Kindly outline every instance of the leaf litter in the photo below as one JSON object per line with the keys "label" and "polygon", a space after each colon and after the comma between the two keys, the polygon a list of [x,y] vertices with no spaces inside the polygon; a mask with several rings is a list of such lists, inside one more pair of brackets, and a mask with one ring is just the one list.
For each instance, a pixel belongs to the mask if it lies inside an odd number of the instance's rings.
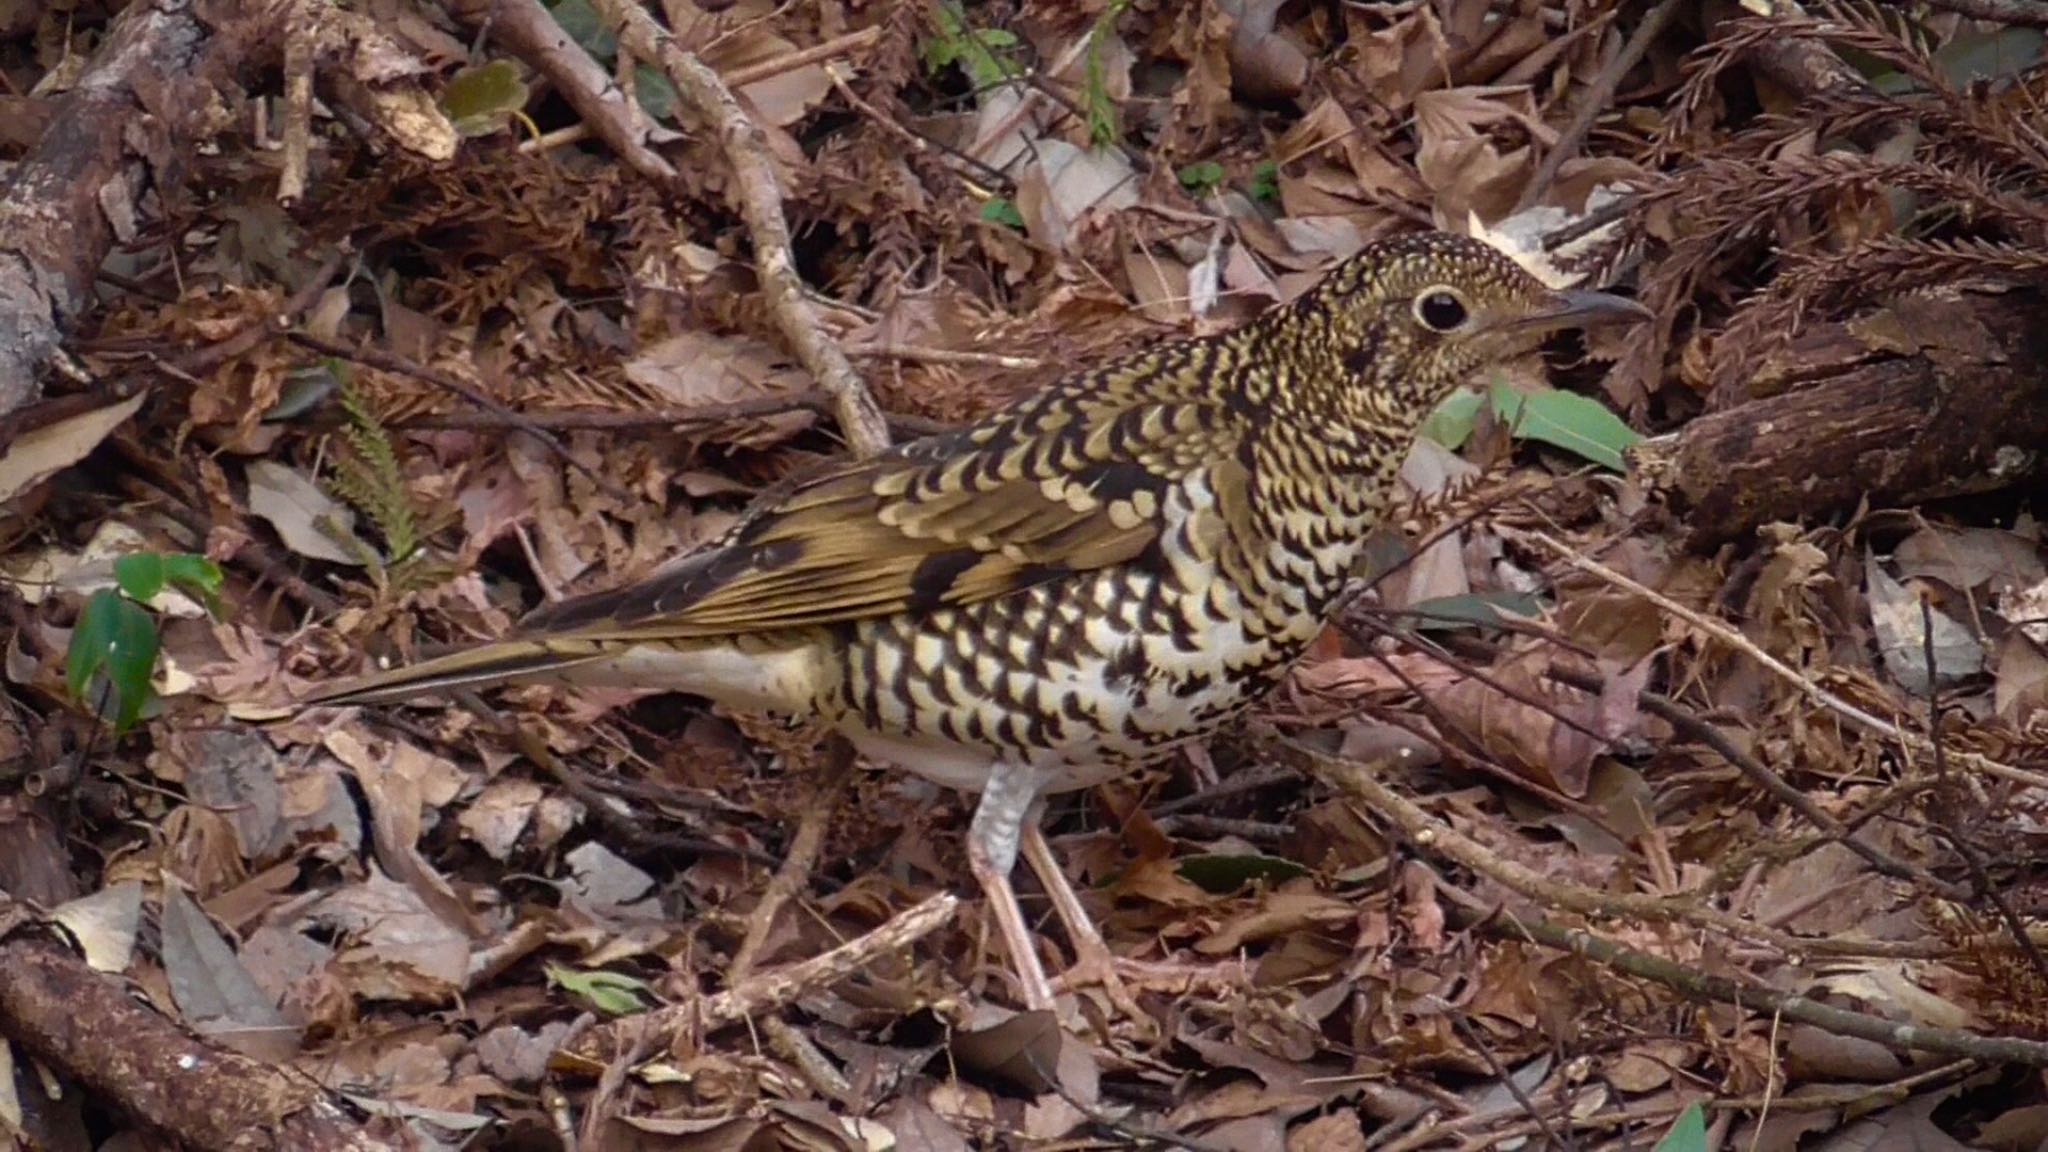
{"label": "leaf litter", "polygon": [[[758,287],[718,146],[645,68],[634,89],[678,178],[657,188],[596,144],[531,139],[574,119],[531,75],[504,89],[448,164],[374,155],[346,131],[322,139],[318,187],[289,212],[271,199],[265,153],[223,149],[193,161],[209,196],[157,254],[184,267],[109,293],[78,334],[82,361],[107,378],[215,348],[214,360],[126,399],[58,410],[0,448],[18,612],[6,672],[41,733],[14,760],[42,782],[68,765],[67,798],[27,791],[7,820],[53,822],[65,836],[6,836],[0,874],[76,873],[86,893],[57,913],[159,1008],[228,1046],[407,1111],[417,1131],[476,1131],[470,1147],[563,1146],[554,1092],[597,1147],[950,1149],[1072,1143],[1296,1150],[1504,1146],[1568,1130],[1585,1145],[1682,1138],[1692,1103],[1743,1147],[1792,1148],[1802,1136],[2033,1146],[2048,1104],[2017,1065],[1924,1056],[1684,993],[1689,975],[1791,992],[1902,1025],[2039,1038],[2048,986],[2004,916],[2038,914],[2027,851],[2046,826],[2039,732],[2048,698],[2048,560],[2024,503],[1821,511],[1707,556],[1688,550],[1624,466],[1636,437],[1681,429],[1710,393],[1783,348],[1758,317],[1841,320],[1942,270],[2025,278],[2021,255],[1953,243],[1912,195],[1963,194],[1993,241],[2038,236],[2037,158],[2017,112],[2037,83],[2040,43],[1942,13],[1781,17],[1780,35],[1822,30],[1864,76],[1953,112],[1866,174],[1859,96],[1790,97],[1757,57],[1767,17],[1666,29],[1586,129],[1571,122],[1642,17],[1605,0],[1537,5],[772,5],[666,4],[682,44],[731,76],[773,159],[823,325],[858,361],[900,436],[943,427],[1134,342],[1236,323],[1374,238],[1426,224],[1492,234],[1565,279],[1564,253],[1638,284],[1661,314],[1658,338],[1512,372],[1404,470],[1408,501],[1374,541],[1375,580],[1261,715],[1381,775],[1534,886],[1434,854],[1432,840],[1237,740],[1061,805],[1050,829],[1118,954],[1180,967],[1139,989],[1149,1034],[1084,991],[1076,1029],[1013,1013],[981,910],[737,1025],[684,1033],[604,1090],[567,1044],[595,1020],[736,990],[728,969],[810,796],[816,733],[675,698],[509,688],[483,714],[455,704],[255,722],[254,704],[373,661],[496,634],[546,598],[642,577],[725,527],[753,495],[842,451],[818,386],[786,351]],[[897,772],[861,772],[825,830],[821,863],[760,942],[757,975],[825,954],[964,878],[964,799]],[[192,552],[224,566],[228,615],[164,620],[162,705],[117,744],[65,698],[62,652],[114,552]],[[1661,897],[1841,946],[1805,957],[1675,920],[1586,913],[1576,894]],[[2016,770],[1978,780],[1847,722],[1754,655],[1840,700],[1920,733],[1938,691],[1944,742]],[[386,6],[425,71],[449,83],[471,51],[435,6]],[[1678,969],[1659,982],[1515,934],[1530,919],[1584,929]],[[1701,616],[1708,628],[1546,555],[1547,532]],[[1544,257],[1532,224],[1577,229],[1617,202],[1630,211]],[[246,338],[310,288],[302,340]],[[350,268],[323,284],[320,257],[347,237]],[[556,12],[604,62],[618,46]],[[838,55],[781,63],[869,28]]]}

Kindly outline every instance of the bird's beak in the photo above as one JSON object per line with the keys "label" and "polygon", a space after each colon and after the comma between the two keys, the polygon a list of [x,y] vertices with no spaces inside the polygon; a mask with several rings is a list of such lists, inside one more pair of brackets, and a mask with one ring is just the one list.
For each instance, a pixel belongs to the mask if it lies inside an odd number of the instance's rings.
{"label": "bird's beak", "polygon": [[1519,332],[1549,332],[1563,329],[1648,320],[1654,315],[1647,307],[1633,300],[1604,292],[1581,290],[1565,290],[1552,293],[1548,299],[1529,312],[1508,322],[1505,326]]}

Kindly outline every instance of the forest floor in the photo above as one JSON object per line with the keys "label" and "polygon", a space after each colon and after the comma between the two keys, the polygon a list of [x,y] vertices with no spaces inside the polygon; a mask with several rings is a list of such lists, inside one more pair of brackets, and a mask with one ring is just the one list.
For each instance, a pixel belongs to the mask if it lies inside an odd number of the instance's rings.
{"label": "forest floor", "polygon": [[[2048,1141],[2048,974],[2032,850],[2048,826],[2048,554],[2030,503],[2037,450],[1993,408],[1948,402],[1855,441],[1831,437],[1883,405],[1816,403],[1789,430],[1746,407],[1814,393],[1817,360],[1951,380],[2025,369],[2036,345],[1913,309],[2014,307],[2048,269],[2048,135],[2039,5],[1940,3],[1769,16],[1770,4],[1009,0],[992,4],[663,0],[676,58],[609,29],[621,0],[365,1],[361,8],[198,6],[202,19],[289,23],[281,59],[243,58],[204,130],[170,114],[132,121],[156,182],[137,216],[107,208],[88,307],[61,318],[67,369],[0,419],[9,708],[0,719],[0,890],[64,923],[95,967],[127,981],[108,1011],[164,1019],[266,1071],[344,1094],[366,1134],[403,1125],[415,1147],[731,1150],[1146,1147],[1287,1152],[1554,1147],[2036,1149]],[[1375,534],[1372,581],[1254,720],[1203,751],[1052,805],[1051,843],[1118,953],[1196,974],[1135,987],[1142,1020],[1082,988],[1058,1026],[1022,1008],[961,845],[972,801],[880,764],[834,765],[815,731],[698,701],[527,686],[385,708],[282,710],[313,686],[444,644],[493,638],[547,600],[632,580],[722,531],[764,487],[847,452],[956,425],[1066,372],[1157,340],[1241,324],[1375,238],[1431,226],[1485,235],[1559,283],[1620,287],[1657,312],[1644,329],[1560,340],[1542,369],[1493,376],[1436,414],[1403,473],[1402,514]],[[37,6],[0,47],[0,185],[42,163],[119,15]],[[89,1091],[55,1098],[23,1072],[0,1115],[43,1148],[116,1146],[110,1114],[197,1139],[43,1020],[25,977],[0,994],[0,1032]],[[1040,889],[1019,870],[1026,913],[1056,960],[1072,953]],[[1788,482],[1752,453],[1776,434],[1821,456]],[[191,1099],[220,1118],[249,1103],[215,1080]]]}

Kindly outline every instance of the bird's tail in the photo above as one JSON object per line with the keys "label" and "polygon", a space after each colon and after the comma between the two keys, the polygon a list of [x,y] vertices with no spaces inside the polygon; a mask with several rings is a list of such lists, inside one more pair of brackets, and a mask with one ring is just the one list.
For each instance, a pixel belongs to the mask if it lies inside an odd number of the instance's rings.
{"label": "bird's tail", "polygon": [[379,704],[407,700],[428,694],[567,672],[614,656],[616,646],[593,640],[524,639],[488,643],[417,663],[321,687],[297,702],[298,706]]}

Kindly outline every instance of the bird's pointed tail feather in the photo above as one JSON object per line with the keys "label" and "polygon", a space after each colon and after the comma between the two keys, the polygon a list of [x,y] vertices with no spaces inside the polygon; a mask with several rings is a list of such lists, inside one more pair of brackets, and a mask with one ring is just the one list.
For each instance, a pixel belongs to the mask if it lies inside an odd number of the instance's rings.
{"label": "bird's pointed tail feather", "polygon": [[611,646],[596,641],[510,640],[473,647],[417,663],[322,687],[297,702],[300,706],[377,704],[402,701],[437,692],[495,684],[570,670],[612,656]]}

